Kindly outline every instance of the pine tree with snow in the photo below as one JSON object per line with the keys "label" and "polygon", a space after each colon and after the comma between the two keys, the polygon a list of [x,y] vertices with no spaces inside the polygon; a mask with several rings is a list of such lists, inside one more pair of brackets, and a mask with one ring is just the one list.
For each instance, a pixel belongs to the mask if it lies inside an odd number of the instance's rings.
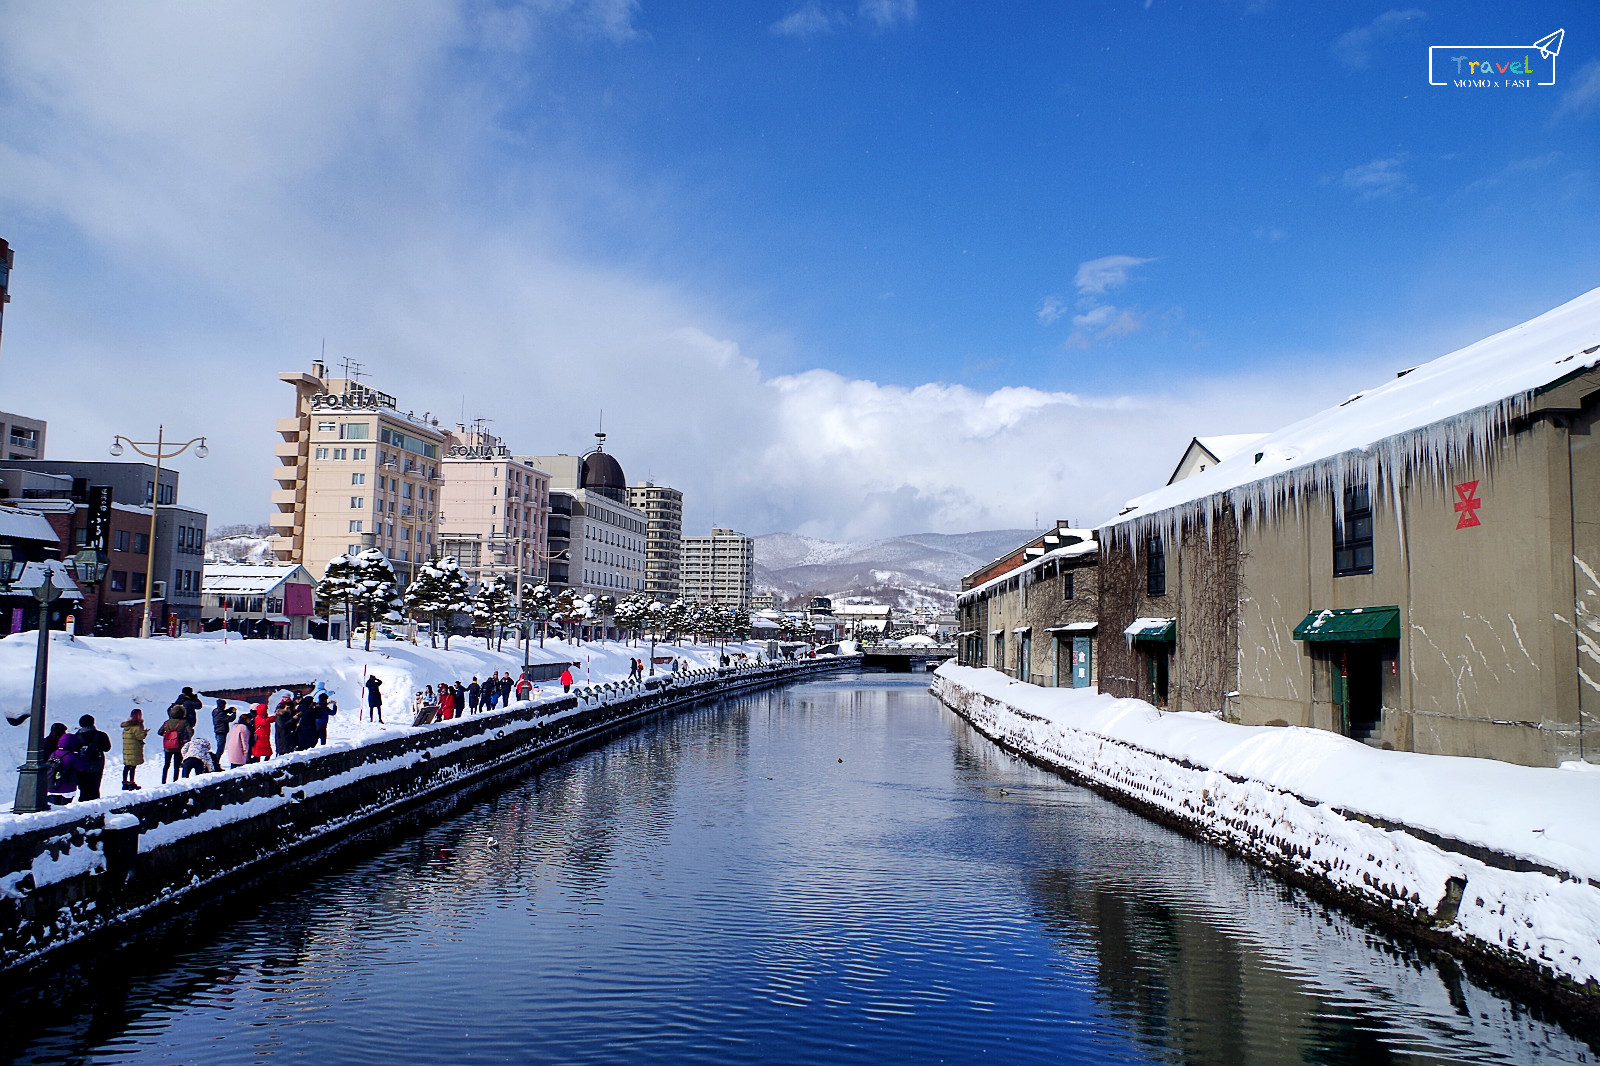
{"label": "pine tree with snow", "polygon": [[636,642],[641,633],[651,622],[651,611],[652,597],[642,593],[636,593],[626,597],[615,605],[613,615],[616,625],[625,632],[631,631]]}
{"label": "pine tree with snow", "polygon": [[364,649],[370,651],[372,631],[378,621],[401,622],[404,602],[401,596],[396,573],[386,556],[378,548],[368,548],[349,560],[350,569],[349,573],[353,586],[347,601],[355,612],[365,616],[367,625]]}
{"label": "pine tree with snow", "polygon": [[[542,612],[545,622],[554,617],[557,607],[558,594],[546,584],[542,583],[524,592],[524,606],[536,619]],[[545,624],[541,621],[540,630],[540,646],[544,647]]]}
{"label": "pine tree with snow", "polygon": [[514,621],[514,610],[510,588],[502,576],[494,575],[483,581],[471,601],[471,609],[475,623],[486,627],[486,647],[497,650],[505,628]]}
{"label": "pine tree with snow", "polygon": [[417,621],[428,621],[430,628],[430,646],[437,646],[436,640],[441,617],[445,620],[445,649],[447,650],[455,615],[472,610],[470,585],[455,556],[445,557],[422,564],[405,594],[406,612]]}
{"label": "pine tree with snow", "polygon": [[343,615],[347,646],[351,646],[353,632],[354,597],[356,592],[355,565],[350,557],[342,554],[334,556],[330,561],[323,578],[316,587],[317,612],[331,624],[332,617],[337,613]]}

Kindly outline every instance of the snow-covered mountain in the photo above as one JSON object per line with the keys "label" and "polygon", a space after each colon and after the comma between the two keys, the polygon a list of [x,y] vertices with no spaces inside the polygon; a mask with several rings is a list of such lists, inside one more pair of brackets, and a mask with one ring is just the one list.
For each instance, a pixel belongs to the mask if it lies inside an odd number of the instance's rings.
{"label": "snow-covered mountain", "polygon": [[786,600],[817,595],[837,597],[861,596],[905,606],[952,606],[961,577],[1024,543],[1036,534],[1028,530],[998,530],[956,534],[923,533],[863,542],[833,542],[781,532],[755,537],[757,591],[775,591]]}
{"label": "snow-covered mountain", "polygon": [[206,544],[207,562],[256,564],[275,562],[277,557],[270,547],[271,528],[267,526],[230,525],[215,528],[209,532]]}

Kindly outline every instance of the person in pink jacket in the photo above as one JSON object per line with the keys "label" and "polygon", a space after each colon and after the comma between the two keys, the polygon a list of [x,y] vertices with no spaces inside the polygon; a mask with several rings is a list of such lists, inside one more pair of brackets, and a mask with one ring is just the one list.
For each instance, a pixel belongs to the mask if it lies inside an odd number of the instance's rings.
{"label": "person in pink jacket", "polygon": [[231,768],[241,766],[249,762],[253,738],[250,727],[242,717],[233,722],[229,728],[224,750],[224,754]]}

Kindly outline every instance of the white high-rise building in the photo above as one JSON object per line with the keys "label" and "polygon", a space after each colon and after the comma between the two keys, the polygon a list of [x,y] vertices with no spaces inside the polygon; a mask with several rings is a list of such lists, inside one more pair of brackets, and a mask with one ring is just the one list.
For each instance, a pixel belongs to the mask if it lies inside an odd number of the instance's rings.
{"label": "white high-rise building", "polygon": [[703,604],[714,604],[726,606],[749,606],[753,593],[754,559],[754,539],[729,529],[713,529],[709,536],[683,537],[681,556],[681,590],[684,598]]}

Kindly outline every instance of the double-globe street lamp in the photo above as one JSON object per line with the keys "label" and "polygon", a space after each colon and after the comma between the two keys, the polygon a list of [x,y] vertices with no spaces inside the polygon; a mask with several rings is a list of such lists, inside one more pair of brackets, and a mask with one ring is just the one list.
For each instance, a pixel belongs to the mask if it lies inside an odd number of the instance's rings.
{"label": "double-globe street lamp", "polygon": [[155,460],[155,475],[150,498],[151,513],[147,549],[147,568],[141,628],[141,638],[148,638],[151,634],[151,600],[154,578],[157,513],[161,491],[160,476],[163,460],[179,456],[193,446],[197,458],[205,459],[209,453],[205,436],[198,437],[180,445],[166,442],[164,436],[164,425],[159,425],[157,442],[137,442],[120,435],[115,435],[109,450],[114,457],[123,454],[125,445],[140,455]]}
{"label": "double-globe street lamp", "polygon": [[[47,762],[50,753],[44,751],[50,620],[50,607],[64,593],[52,580],[59,563],[45,562],[41,581],[32,593],[39,606],[39,632],[33,689],[29,715],[29,738],[27,760],[19,769],[19,776],[13,811],[17,813],[30,813],[46,810]],[[109,558],[103,548],[91,547],[78,552],[65,566],[81,589],[97,585],[103,580],[109,565]],[[12,549],[0,546],[0,592],[9,592],[13,583],[21,577],[27,565],[25,561],[15,558]]]}

